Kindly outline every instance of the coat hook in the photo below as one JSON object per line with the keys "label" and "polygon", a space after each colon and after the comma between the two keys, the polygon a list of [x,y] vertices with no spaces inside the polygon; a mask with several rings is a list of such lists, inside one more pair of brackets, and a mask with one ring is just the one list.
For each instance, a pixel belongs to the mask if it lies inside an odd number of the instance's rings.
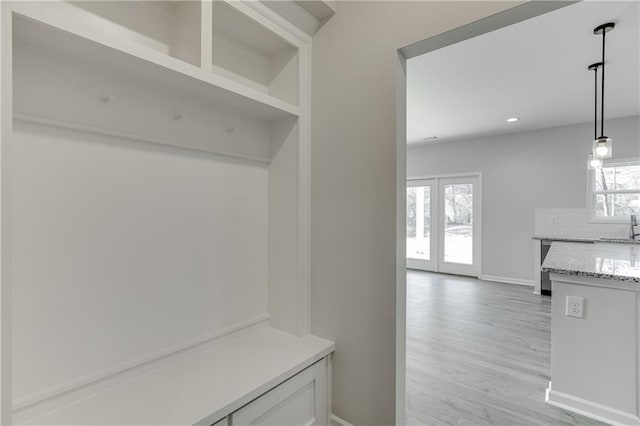
{"label": "coat hook", "polygon": [[178,121],[182,120],[187,117],[186,116],[185,114],[176,114],[178,115],[174,115],[174,119]]}
{"label": "coat hook", "polygon": [[102,102],[105,103],[110,103],[115,99],[114,96],[112,96],[108,95],[110,96],[105,96],[102,98]]}
{"label": "coat hook", "polygon": [[228,134],[232,135],[236,133],[238,129],[235,127],[231,128],[227,128],[226,130]]}

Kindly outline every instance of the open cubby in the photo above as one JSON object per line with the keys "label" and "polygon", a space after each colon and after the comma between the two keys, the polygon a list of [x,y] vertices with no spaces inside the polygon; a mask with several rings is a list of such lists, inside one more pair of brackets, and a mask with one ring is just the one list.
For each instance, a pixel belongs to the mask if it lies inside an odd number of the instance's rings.
{"label": "open cubby", "polygon": [[201,3],[197,1],[72,1],[71,4],[93,15],[91,25],[104,28],[113,33],[114,29],[114,23],[118,31],[118,37],[132,41],[197,66],[201,66]]}
{"label": "open cubby", "polygon": [[294,105],[298,105],[298,49],[292,44],[238,10],[233,5],[223,1],[214,1],[213,9],[212,70],[220,74]]}

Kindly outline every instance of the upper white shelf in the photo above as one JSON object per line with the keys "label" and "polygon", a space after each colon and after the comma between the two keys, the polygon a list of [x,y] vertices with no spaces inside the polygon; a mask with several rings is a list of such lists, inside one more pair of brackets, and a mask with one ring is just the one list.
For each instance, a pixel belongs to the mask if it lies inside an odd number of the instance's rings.
{"label": "upper white shelf", "polygon": [[202,42],[201,1],[70,1],[69,3],[89,13],[83,15],[83,19],[89,22],[93,28],[100,28],[123,39],[128,39],[194,65],[200,67]]}
{"label": "upper white shelf", "polygon": [[313,336],[297,337],[267,326],[260,326],[255,329],[241,332],[220,342],[214,342],[172,359],[167,359],[148,366],[146,370],[133,372],[117,379],[118,384],[108,383],[96,384],[97,389],[86,389],[71,402],[57,409],[34,416],[27,412],[14,416],[15,424],[95,424],[98,418],[101,424],[119,425],[132,424],[196,424],[209,425],[233,412],[288,378],[326,356],[335,349],[332,342]]}
{"label": "upper white shelf", "polygon": [[248,16],[247,13],[256,13],[247,7],[243,13],[241,4],[233,4],[222,1],[214,1],[212,7],[212,70],[277,98],[296,105],[298,104],[298,48],[289,40]]}
{"label": "upper white shelf", "polygon": [[[13,21],[15,42],[43,51],[81,61],[95,67],[124,74],[149,84],[153,84],[202,98],[212,103],[247,115],[269,120],[299,116],[299,108],[295,103],[281,98],[291,99],[290,96],[273,96],[270,91],[244,84],[240,81],[212,72],[208,66],[197,63],[202,56],[192,42],[196,37],[193,32],[176,30],[175,20],[186,19],[193,21],[193,14],[200,11],[191,6],[180,5],[181,2],[153,2],[145,6],[130,6],[139,2],[123,2],[122,7],[131,7],[129,20],[123,19],[128,15],[121,9],[117,10],[118,24],[112,24],[113,15],[105,24],[105,15],[113,11],[107,7],[121,2],[89,2],[81,8],[65,4],[50,5],[38,2],[16,2],[12,7],[16,15]],[[156,20],[135,20],[136,16],[149,11],[144,8],[161,7],[157,4],[164,4],[166,8],[156,10]],[[146,22],[145,26],[130,30],[132,20]],[[120,31],[117,37],[112,36],[114,28]],[[201,32],[198,24],[195,31],[199,37]],[[110,32],[104,30],[105,25],[111,25]],[[195,43],[196,47],[205,48],[202,44]],[[183,2],[195,4],[200,6],[201,2]],[[177,3],[172,6],[165,3]]]}

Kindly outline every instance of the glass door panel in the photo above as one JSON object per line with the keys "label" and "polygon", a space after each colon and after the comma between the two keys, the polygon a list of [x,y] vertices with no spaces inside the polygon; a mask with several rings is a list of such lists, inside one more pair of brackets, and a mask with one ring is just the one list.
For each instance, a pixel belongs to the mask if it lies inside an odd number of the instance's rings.
{"label": "glass door panel", "polygon": [[444,261],[469,265],[473,264],[473,184],[446,184],[444,187]]}
{"label": "glass door panel", "polygon": [[438,227],[441,232],[438,247],[438,271],[448,273],[464,275],[479,276],[479,252],[478,223],[477,219],[479,210],[478,177],[473,176],[469,177],[447,178],[438,179],[438,194],[440,205]]}
{"label": "glass door panel", "polygon": [[430,205],[431,187],[426,187],[411,187],[407,188],[407,256],[412,258],[430,260]]}
{"label": "glass door panel", "polygon": [[411,268],[427,270],[434,270],[435,263],[433,257],[435,242],[432,237],[432,218],[435,211],[432,201],[434,193],[436,189],[435,182],[431,180],[422,180],[420,181],[409,181],[407,188],[407,228],[406,236],[407,258],[407,266]]}

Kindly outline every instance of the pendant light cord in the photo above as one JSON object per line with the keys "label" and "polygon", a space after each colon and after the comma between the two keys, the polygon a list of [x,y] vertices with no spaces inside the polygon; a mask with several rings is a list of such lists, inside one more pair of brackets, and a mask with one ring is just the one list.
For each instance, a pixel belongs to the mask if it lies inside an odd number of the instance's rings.
{"label": "pendant light cord", "polygon": [[596,65],[594,68],[594,140],[596,140],[598,136],[597,135],[597,118],[598,99],[597,95],[598,91],[598,68]]}
{"label": "pendant light cord", "polygon": [[605,82],[605,41],[606,29],[603,29],[602,34],[602,70],[601,81],[602,79],[601,86],[601,137],[604,138],[604,96],[605,86],[604,88]]}

